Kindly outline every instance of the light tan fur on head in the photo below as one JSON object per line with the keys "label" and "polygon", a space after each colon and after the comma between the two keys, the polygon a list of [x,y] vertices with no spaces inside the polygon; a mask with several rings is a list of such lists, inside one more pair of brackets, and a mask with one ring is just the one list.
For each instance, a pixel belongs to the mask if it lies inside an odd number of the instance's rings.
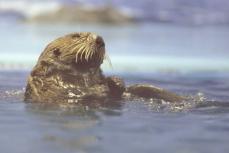
{"label": "light tan fur on head", "polygon": [[82,32],[78,33],[75,33],[67,35],[63,37],[61,37],[55,40],[51,43],[49,44],[45,51],[49,52],[49,53],[43,53],[45,54],[49,54],[50,57],[50,51],[51,51],[51,56],[56,56],[61,62],[66,63],[75,62],[76,64],[82,62],[90,62],[90,60],[95,60],[99,63],[101,64],[106,57],[107,56],[105,52],[105,44],[102,38],[102,37],[99,36],[93,33],[87,32]]}

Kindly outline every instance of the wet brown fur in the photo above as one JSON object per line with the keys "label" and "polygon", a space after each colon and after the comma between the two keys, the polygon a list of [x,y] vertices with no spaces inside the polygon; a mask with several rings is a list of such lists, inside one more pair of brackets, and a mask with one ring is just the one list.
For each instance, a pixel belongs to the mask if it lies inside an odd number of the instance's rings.
{"label": "wet brown fur", "polygon": [[[104,59],[105,55],[105,45],[101,37],[91,33],[73,33],[57,39],[51,42],[45,49],[40,56],[36,65],[33,69],[28,79],[28,81],[25,96],[25,100],[28,101],[49,102],[52,101],[64,101],[76,98],[80,99],[95,96],[103,98],[108,95],[109,90],[106,84],[105,78],[102,73],[100,66]],[[101,92],[98,96],[98,92]]]}
{"label": "wet brown fur", "polygon": [[161,99],[172,102],[180,102],[184,100],[184,98],[172,93],[150,85],[133,85],[126,88],[123,80],[117,77],[105,77],[102,73],[100,66],[105,58],[106,57],[105,48],[105,44],[102,37],[92,33],[86,32],[82,33],[74,33],[59,38],[51,42],[45,49],[40,56],[36,65],[29,76],[25,94],[25,101],[38,102],[59,102],[78,103],[87,101],[91,102],[95,100],[101,102],[108,99],[110,100],[114,98],[126,98],[125,95],[129,95],[132,97],[142,97],[146,99],[156,98],[157,99]]}

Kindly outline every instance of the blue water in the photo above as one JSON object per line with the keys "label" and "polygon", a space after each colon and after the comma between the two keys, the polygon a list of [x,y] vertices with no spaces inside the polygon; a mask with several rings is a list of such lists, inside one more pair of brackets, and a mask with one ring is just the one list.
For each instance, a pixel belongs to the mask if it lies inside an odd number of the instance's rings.
{"label": "blue water", "polygon": [[45,152],[55,153],[88,152],[96,152],[100,153],[115,152],[131,152],[135,153],[142,152],[146,153],[151,152],[170,152],[174,153],[181,152],[208,153],[216,153],[214,152],[227,153],[229,150],[228,144],[229,122],[229,97],[228,93],[229,89],[229,84],[228,75],[212,75],[206,78],[205,74],[171,75],[154,74],[145,76],[144,77],[140,74],[133,76],[122,74],[128,84],[142,82],[160,86],[183,95],[187,94],[192,95],[202,92],[207,99],[213,101],[203,102],[200,106],[184,110],[180,110],[173,112],[168,109],[158,108],[153,104],[136,101],[131,101],[121,102],[111,106],[95,108],[84,106],[74,106],[63,105],[59,106],[55,105],[39,104],[27,104],[22,101],[23,95],[23,90],[28,72],[11,72],[1,72],[0,91],[0,119],[1,123],[0,128],[0,142],[1,151],[7,153],[15,152],[22,153],[32,152],[36,153]]}
{"label": "blue water", "polygon": [[[79,153],[92,152],[104,153],[131,152],[136,153],[141,152],[180,153],[228,153],[229,131],[229,57],[228,46],[229,31],[227,26],[218,26],[198,27],[176,26],[161,24],[128,25],[120,26],[90,25],[35,25],[20,23],[2,23],[0,25],[0,99],[0,144],[1,152],[8,153],[16,152],[21,153],[38,153],[42,152],[57,153],[70,153],[75,152]],[[145,102],[137,101],[122,101],[116,105],[96,108],[80,106],[33,104],[23,103],[23,92],[29,72],[48,42],[64,34],[77,31],[92,31],[104,36],[106,47],[112,62],[113,69],[104,64],[103,70],[106,75],[117,74],[126,80],[126,84],[141,83],[152,84],[180,94],[204,99],[200,105],[187,109],[174,111]]]}
{"label": "blue water", "polygon": [[[228,63],[229,53],[228,49],[229,47],[228,41],[229,35],[229,31],[227,26],[187,27],[189,26],[175,26],[163,24],[124,25],[124,26],[89,25],[80,24],[74,25],[67,25],[61,24],[57,25],[21,24],[15,23],[11,24],[5,23],[1,23],[0,26],[1,27],[0,31],[2,34],[0,39],[3,43],[1,45],[0,60],[0,64],[4,68],[25,68],[30,69],[35,63],[40,53],[51,40],[68,33],[79,31],[89,31],[94,32],[104,37],[108,54],[110,57],[114,68],[112,71],[123,72],[138,72],[171,71],[229,71],[229,61]],[[111,71],[107,65],[106,63],[104,66],[106,71]]]}

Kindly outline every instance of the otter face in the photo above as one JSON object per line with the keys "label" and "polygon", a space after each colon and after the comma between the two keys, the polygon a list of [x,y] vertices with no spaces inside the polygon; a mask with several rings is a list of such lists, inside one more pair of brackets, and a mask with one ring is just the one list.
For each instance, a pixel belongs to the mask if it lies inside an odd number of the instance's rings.
{"label": "otter face", "polygon": [[76,33],[70,34],[55,40],[48,47],[48,51],[51,51],[51,55],[53,59],[57,60],[64,64],[69,64],[77,66],[97,67],[101,65],[105,57],[105,44],[103,38],[93,33],[86,32],[82,32],[80,33]]}

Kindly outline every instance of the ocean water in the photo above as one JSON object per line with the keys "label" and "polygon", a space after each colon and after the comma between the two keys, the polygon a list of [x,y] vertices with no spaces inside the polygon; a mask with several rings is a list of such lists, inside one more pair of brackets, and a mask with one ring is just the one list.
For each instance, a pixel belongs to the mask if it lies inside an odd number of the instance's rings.
{"label": "ocean water", "polygon": [[71,25],[59,24],[54,25],[50,24],[44,25],[40,24],[28,24],[12,21],[11,23],[5,22],[0,23],[0,28],[1,35],[0,40],[4,43],[1,43],[0,62],[1,69],[30,69],[35,63],[40,54],[48,43],[56,38],[72,32],[83,31],[90,31],[102,36],[105,40],[107,52],[111,59],[113,65],[113,69],[110,69],[105,61],[104,67],[105,71],[114,72],[141,72],[176,71],[180,72],[213,71],[220,71],[227,72],[229,69],[229,61],[228,63],[229,54],[228,50],[229,46],[228,42],[229,34],[228,26],[199,26],[195,27],[158,24],[143,24],[118,26],[85,24],[75,24]]}
{"label": "ocean water", "polygon": [[229,22],[228,10],[229,6],[229,2],[226,0],[194,0],[185,2],[180,0],[162,0],[164,1],[158,0],[108,0],[110,1],[104,0],[48,0],[50,1],[44,0],[0,0],[0,16],[7,16],[10,18],[14,18],[15,16],[18,18],[29,18],[45,13],[49,13],[57,10],[64,5],[70,5],[85,6],[90,9],[95,8],[106,6],[113,7],[119,10],[125,14],[133,17],[137,20],[141,22],[150,21],[174,23],[183,24],[202,25],[211,24],[228,24]]}
{"label": "ocean water", "polygon": [[[35,25],[15,22],[0,22],[0,105],[0,144],[1,152],[8,153],[16,152],[21,153],[33,152],[38,153],[42,152],[57,153],[77,153],[96,152],[100,153],[115,152],[131,152],[136,153],[140,152],[181,153],[228,153],[229,131],[229,50],[228,37],[229,39],[229,31],[227,26],[215,26],[199,27],[179,26],[160,24],[127,25],[119,26],[93,25],[45,25],[39,24]],[[180,109],[172,110],[150,103],[138,101],[121,101],[115,105],[96,108],[85,106],[52,105],[23,103],[23,93],[27,77],[41,52],[50,41],[64,34],[77,31],[91,31],[102,35],[105,39],[107,51],[111,59],[113,68],[104,63],[103,68],[105,75],[111,75],[115,74],[123,77],[127,84],[144,83],[155,85],[180,94],[198,98],[201,103],[187,109]]]}

